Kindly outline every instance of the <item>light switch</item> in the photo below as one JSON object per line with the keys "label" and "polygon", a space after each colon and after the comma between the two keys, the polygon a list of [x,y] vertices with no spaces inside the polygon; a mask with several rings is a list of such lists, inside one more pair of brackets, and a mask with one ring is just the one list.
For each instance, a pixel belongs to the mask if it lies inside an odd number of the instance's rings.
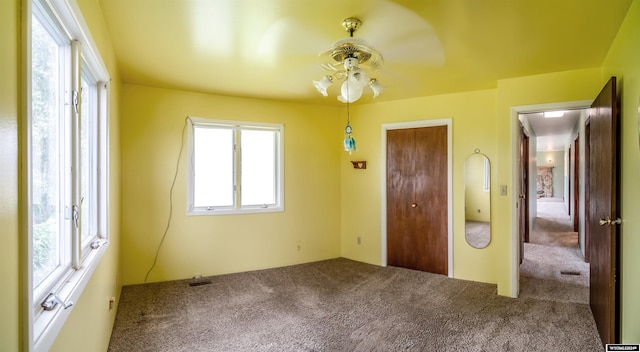
{"label": "light switch", "polygon": [[502,196],[506,196],[507,194],[507,185],[500,185],[500,195]]}

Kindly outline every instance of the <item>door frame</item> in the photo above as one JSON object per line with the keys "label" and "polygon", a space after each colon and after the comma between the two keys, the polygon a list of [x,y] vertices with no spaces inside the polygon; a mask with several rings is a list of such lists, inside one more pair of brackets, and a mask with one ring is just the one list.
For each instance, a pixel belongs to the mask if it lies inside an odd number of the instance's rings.
{"label": "door frame", "polygon": [[[580,101],[573,101],[530,105],[516,106],[511,106],[511,146],[512,144],[511,155],[512,159],[511,180],[510,204],[513,205],[512,209],[517,209],[516,205],[518,202],[518,190],[520,189],[519,170],[519,150],[520,146],[519,127],[520,126],[519,115],[523,114],[543,111],[547,110],[590,109],[593,100],[582,100]],[[519,290],[520,266],[519,262],[520,250],[519,225],[519,211],[511,211],[511,243],[510,247],[511,263],[511,278],[510,297],[517,298],[519,294]]]}
{"label": "door frame", "polygon": [[416,128],[442,126],[447,126],[447,165],[448,221],[448,277],[453,278],[453,223],[452,190],[452,118],[442,118],[444,119],[422,120],[383,124],[381,128],[381,202],[381,266],[387,267],[387,169],[387,131],[390,130]]}
{"label": "door frame", "polygon": [[[585,153],[580,150],[581,135],[579,132],[578,134],[572,143],[573,154],[569,157],[573,158],[573,163],[570,167],[572,173],[570,177],[572,184],[571,190],[573,197],[569,200],[572,201],[573,213],[573,224],[575,233],[580,231],[580,220],[585,217],[580,215],[580,153]],[[580,236],[578,236],[579,244],[580,246]],[[584,185],[588,185],[585,181]]]}

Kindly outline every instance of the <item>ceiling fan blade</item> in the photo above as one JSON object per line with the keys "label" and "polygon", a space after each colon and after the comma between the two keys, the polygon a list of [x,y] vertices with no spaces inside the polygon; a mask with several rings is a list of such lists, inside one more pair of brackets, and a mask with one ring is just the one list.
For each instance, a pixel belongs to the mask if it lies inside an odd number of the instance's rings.
{"label": "ceiling fan blade", "polygon": [[262,59],[285,60],[294,56],[302,56],[315,57],[331,43],[331,39],[317,30],[311,28],[300,21],[292,17],[285,17],[277,20],[266,29],[260,39],[257,49],[258,54],[260,54]]}
{"label": "ceiling fan blade", "polygon": [[374,47],[381,52],[386,61],[408,62],[432,65],[440,65],[444,63],[444,50],[441,42],[430,24],[423,18],[414,12],[398,4],[382,0],[376,7],[370,7],[369,11],[363,14],[361,19],[363,23],[361,27],[355,35],[364,38]]}

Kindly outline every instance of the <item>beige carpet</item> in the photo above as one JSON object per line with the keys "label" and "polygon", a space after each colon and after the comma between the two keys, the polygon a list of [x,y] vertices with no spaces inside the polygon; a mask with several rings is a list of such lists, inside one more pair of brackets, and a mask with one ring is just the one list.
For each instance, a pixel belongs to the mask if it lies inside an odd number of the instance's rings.
{"label": "beige carpet", "polygon": [[108,351],[278,351],[548,351],[603,351],[588,304],[526,298],[513,299],[496,295],[495,285],[452,279],[445,276],[393,267],[385,268],[344,259],[335,259],[295,266],[205,278],[209,284],[194,286],[189,284],[203,283],[187,280],[124,287]]}
{"label": "beige carpet", "polygon": [[538,199],[537,217],[530,235],[530,243],[525,243],[524,261],[520,268],[520,275],[521,297],[589,304],[589,264],[584,262],[584,258],[579,248],[577,232],[573,232],[573,225],[562,200],[557,198]]}
{"label": "beige carpet", "polygon": [[490,222],[471,221],[467,220],[465,223],[465,234],[467,242],[470,245],[475,248],[485,248],[490,242],[491,238],[490,231],[491,231],[490,226],[491,228]]}

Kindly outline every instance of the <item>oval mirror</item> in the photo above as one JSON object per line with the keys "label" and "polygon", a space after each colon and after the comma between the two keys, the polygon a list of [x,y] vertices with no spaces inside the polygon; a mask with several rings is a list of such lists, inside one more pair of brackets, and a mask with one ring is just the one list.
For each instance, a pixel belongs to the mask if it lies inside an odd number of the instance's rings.
{"label": "oval mirror", "polygon": [[491,228],[490,224],[491,214],[490,196],[491,176],[491,169],[489,159],[483,154],[476,149],[475,154],[468,156],[465,162],[465,237],[468,244],[475,248],[484,248],[491,242]]}

